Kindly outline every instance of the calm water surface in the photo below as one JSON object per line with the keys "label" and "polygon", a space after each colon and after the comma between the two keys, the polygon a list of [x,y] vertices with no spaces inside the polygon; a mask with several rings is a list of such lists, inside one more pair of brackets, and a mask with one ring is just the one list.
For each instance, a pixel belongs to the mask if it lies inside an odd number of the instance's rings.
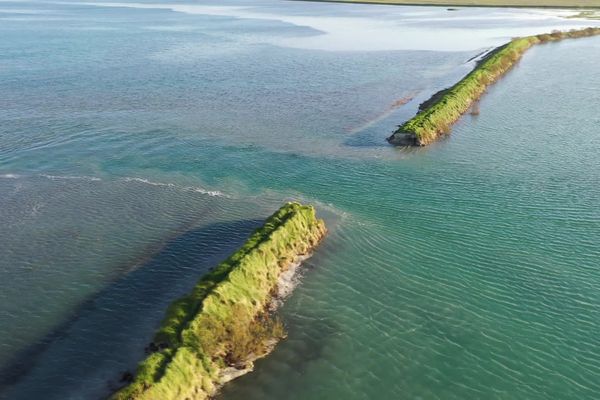
{"label": "calm water surface", "polygon": [[[232,251],[283,201],[297,199],[314,203],[329,223],[331,234],[304,270],[301,284],[282,310],[290,335],[270,357],[257,363],[256,371],[228,385],[221,394],[222,399],[490,399],[595,399],[600,397],[600,272],[598,268],[600,233],[600,113],[599,37],[532,48],[515,69],[482,100],[480,116],[462,118],[449,138],[424,149],[402,150],[388,147],[384,141],[397,124],[410,117],[421,99],[455,81],[473,65],[467,60],[513,36],[592,24],[559,17],[567,12],[526,10],[367,6],[269,1],[201,3],[108,3],[0,1],[0,337],[0,399],[101,399],[117,386],[121,372],[133,369],[169,302],[189,289],[201,274]],[[404,97],[415,99],[401,108],[393,105]]]}

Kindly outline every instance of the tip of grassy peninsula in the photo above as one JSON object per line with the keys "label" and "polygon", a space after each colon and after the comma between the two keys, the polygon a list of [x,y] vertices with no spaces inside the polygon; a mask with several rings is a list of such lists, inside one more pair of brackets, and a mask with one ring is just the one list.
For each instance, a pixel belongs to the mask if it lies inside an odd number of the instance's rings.
{"label": "tip of grassy peninsula", "polygon": [[508,43],[495,49],[478,62],[474,70],[452,87],[437,93],[429,100],[425,104],[417,115],[403,124],[387,139],[390,144],[401,146],[422,146],[430,144],[443,135],[448,133],[452,125],[481,97],[488,87],[502,77],[522,56],[533,45],[550,42],[600,35],[600,28],[591,27],[583,29],[566,31],[555,31],[551,33],[515,38]]}
{"label": "tip of grassy peninsula", "polygon": [[243,246],[201,279],[190,293],[172,303],[149,349],[151,354],[139,365],[135,376],[130,376],[130,383],[113,395],[111,399],[205,399],[210,397],[220,385],[251,368],[253,360],[268,353],[276,341],[285,335],[281,321],[272,314],[269,304],[275,292],[281,274],[293,264],[310,254],[323,238],[326,231],[324,222],[316,217],[314,206],[291,202],[284,205],[272,215],[248,239]]}

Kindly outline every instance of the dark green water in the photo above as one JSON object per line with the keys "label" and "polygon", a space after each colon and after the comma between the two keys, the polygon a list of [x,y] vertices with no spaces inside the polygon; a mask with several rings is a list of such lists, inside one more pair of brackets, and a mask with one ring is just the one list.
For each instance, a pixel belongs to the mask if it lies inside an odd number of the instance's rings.
{"label": "dark green water", "polygon": [[[0,316],[0,397],[8,399],[100,399],[116,385],[121,372],[134,366],[169,301],[189,289],[200,275],[234,249],[261,220],[286,199],[314,202],[327,220],[332,234],[305,267],[300,285],[282,309],[290,336],[270,357],[257,363],[256,371],[230,384],[222,391],[222,399],[480,399],[594,399],[600,397],[600,343],[596,334],[600,326],[600,209],[600,113],[599,37],[535,47],[482,101],[480,116],[462,118],[449,138],[424,149],[402,150],[388,147],[383,139],[415,110],[417,102],[467,71],[469,57],[512,36],[581,22],[560,20],[548,11],[469,9],[457,14],[434,8],[264,2],[251,9],[179,5],[178,13],[152,3],[123,8],[69,4],[1,2],[0,7]],[[396,99],[414,95],[417,99],[402,108],[390,109]]]}

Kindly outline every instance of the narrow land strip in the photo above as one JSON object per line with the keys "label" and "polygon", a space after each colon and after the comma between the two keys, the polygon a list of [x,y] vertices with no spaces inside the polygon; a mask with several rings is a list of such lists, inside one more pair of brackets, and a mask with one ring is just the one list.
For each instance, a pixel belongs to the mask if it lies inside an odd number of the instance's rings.
{"label": "narrow land strip", "polygon": [[314,207],[289,202],[267,219],[264,225],[253,233],[242,247],[200,280],[191,293],[172,303],[162,324],[148,350],[149,356],[139,365],[135,375],[124,376],[130,383],[113,395],[112,399],[166,400],[173,399],[206,399],[211,397],[221,385],[251,370],[254,360],[267,354],[285,334],[281,322],[272,315],[276,297],[289,277],[288,271],[309,256],[325,235],[326,229],[323,221],[317,219]]}
{"label": "narrow land strip", "polygon": [[437,93],[430,99],[421,105],[419,113],[399,127],[388,139],[389,143],[400,146],[423,146],[431,143],[448,132],[453,124],[479,99],[489,86],[502,77],[506,72],[510,70],[526,51],[534,45],[569,39],[600,35],[600,28],[588,28],[566,32],[556,31],[552,33],[517,38],[487,54],[477,64],[474,70],[453,86]]}

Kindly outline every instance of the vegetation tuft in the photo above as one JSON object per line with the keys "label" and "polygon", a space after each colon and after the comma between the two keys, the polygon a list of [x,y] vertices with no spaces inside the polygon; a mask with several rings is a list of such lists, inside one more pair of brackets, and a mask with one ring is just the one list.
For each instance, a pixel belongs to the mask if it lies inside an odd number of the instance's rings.
{"label": "vegetation tuft", "polygon": [[488,87],[505,74],[522,56],[532,45],[572,38],[579,38],[600,35],[600,28],[586,28],[586,29],[566,31],[556,31],[546,34],[517,38],[491,52],[479,62],[473,71],[455,85],[438,93],[422,105],[420,111],[417,115],[400,126],[388,140],[391,144],[400,145],[417,145],[421,146],[429,144],[442,135],[447,133],[452,125],[478,100]]}
{"label": "vegetation tuft", "polygon": [[269,312],[268,305],[276,288],[280,274],[301,256],[309,254],[318,244],[326,232],[323,220],[317,219],[314,207],[289,202],[267,219],[263,226],[255,231],[242,247],[200,280],[191,293],[171,304],[150,348],[152,353],[139,365],[133,381],[112,396],[113,400],[130,399],[205,399],[210,397],[223,382],[221,374],[227,367],[243,369],[253,360],[267,353],[274,342],[285,335],[282,323]]}

